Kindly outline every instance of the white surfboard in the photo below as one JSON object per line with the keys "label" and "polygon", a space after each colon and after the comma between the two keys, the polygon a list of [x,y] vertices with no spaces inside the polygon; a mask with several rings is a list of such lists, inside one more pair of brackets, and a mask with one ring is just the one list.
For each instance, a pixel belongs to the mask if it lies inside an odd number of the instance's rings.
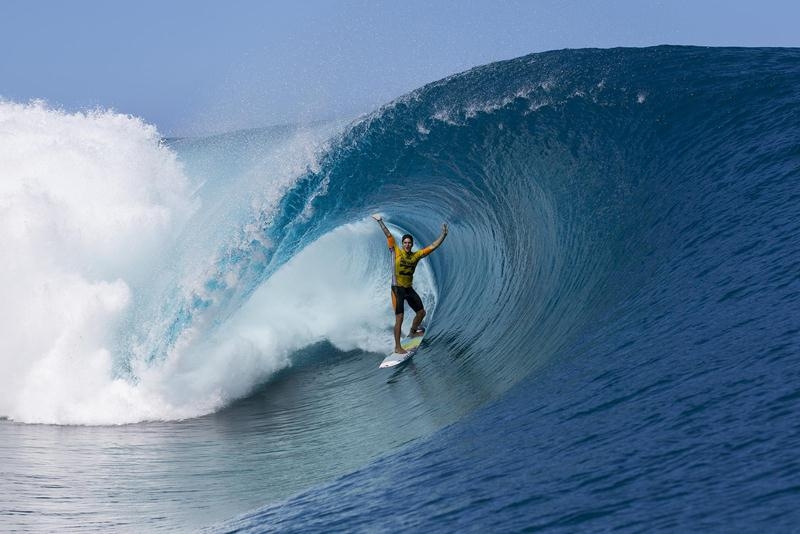
{"label": "white surfboard", "polygon": [[379,368],[388,368],[397,366],[411,358],[418,350],[421,342],[425,334],[423,331],[423,334],[415,337],[407,337],[401,340],[401,346],[409,352],[403,354],[391,353],[383,360],[379,366]]}

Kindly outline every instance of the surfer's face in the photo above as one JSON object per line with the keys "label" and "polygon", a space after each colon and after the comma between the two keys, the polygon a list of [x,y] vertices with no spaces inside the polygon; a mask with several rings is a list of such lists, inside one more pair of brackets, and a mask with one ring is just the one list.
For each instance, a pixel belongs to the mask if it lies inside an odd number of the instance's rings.
{"label": "surfer's face", "polygon": [[403,248],[406,252],[410,251],[413,245],[413,241],[410,239],[404,239],[402,243],[403,247]]}

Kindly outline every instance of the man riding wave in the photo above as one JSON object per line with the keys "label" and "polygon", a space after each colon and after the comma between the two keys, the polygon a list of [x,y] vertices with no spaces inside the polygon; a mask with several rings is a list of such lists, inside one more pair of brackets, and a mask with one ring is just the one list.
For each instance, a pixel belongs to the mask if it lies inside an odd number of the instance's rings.
{"label": "man riding wave", "polygon": [[386,236],[389,248],[392,254],[393,264],[391,289],[392,293],[392,304],[395,314],[394,338],[395,342],[394,353],[403,354],[407,353],[400,343],[402,324],[404,316],[404,305],[406,301],[415,313],[410,330],[409,336],[419,336],[425,331],[419,326],[426,313],[421,299],[412,286],[414,272],[419,261],[439,247],[447,236],[448,230],[446,222],[442,226],[442,233],[435,241],[428,246],[415,252],[411,251],[414,241],[410,234],[403,235],[401,239],[402,248],[397,245],[393,236],[384,223],[382,218],[378,213],[372,216],[378,223]]}

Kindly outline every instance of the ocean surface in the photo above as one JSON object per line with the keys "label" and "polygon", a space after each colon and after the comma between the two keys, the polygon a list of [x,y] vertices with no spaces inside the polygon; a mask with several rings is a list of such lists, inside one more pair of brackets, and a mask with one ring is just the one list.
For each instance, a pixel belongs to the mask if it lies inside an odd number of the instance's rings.
{"label": "ocean surface", "polygon": [[[800,49],[664,48],[552,51],[483,66],[419,88],[362,117],[332,122],[289,125],[196,138],[163,139],[156,127],[115,111],[67,112],[39,102],[0,101],[0,329],[0,531],[236,532],[427,531],[443,532],[604,531],[795,532],[800,524]],[[429,312],[424,346],[408,365],[390,371],[377,366],[392,346],[389,257],[382,233],[369,215],[380,212],[396,234],[412,232],[421,247],[436,239],[444,221],[451,229],[444,245],[421,263],[414,280]]]}

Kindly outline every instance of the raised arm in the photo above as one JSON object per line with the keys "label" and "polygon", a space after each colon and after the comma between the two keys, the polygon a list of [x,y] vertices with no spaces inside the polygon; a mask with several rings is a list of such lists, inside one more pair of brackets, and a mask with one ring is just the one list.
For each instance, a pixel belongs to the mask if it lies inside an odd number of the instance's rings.
{"label": "raised arm", "polygon": [[389,238],[393,236],[384,223],[380,214],[374,214],[373,213],[372,218],[376,220],[383,231],[386,237]]}
{"label": "raised arm", "polygon": [[439,237],[432,243],[427,247],[428,251],[431,252],[440,246],[445,239],[448,233],[448,228],[446,223],[443,223],[442,227],[442,231]]}

